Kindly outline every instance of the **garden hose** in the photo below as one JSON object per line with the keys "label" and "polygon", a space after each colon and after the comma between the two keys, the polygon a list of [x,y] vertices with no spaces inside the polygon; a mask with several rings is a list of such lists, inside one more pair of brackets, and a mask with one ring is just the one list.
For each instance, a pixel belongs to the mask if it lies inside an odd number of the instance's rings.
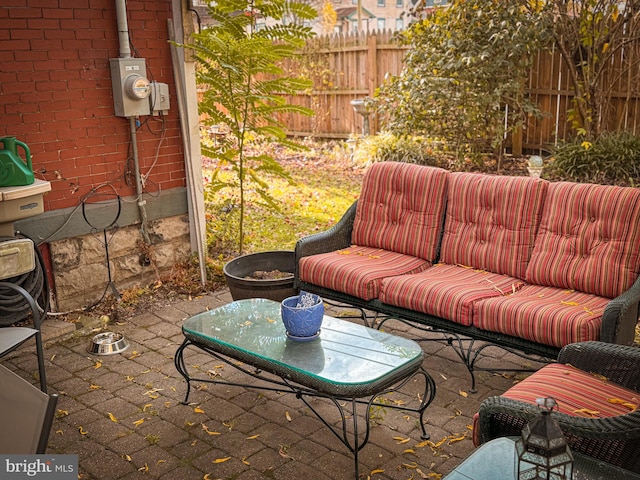
{"label": "garden hose", "polygon": [[[47,313],[49,306],[49,285],[44,262],[40,250],[34,245],[36,256],[35,268],[31,271],[21,275],[3,280],[10,283],[20,286],[32,296],[41,312]],[[27,300],[20,294],[14,290],[7,288],[0,288],[0,327],[4,327],[12,325],[28,319],[31,313],[31,308]],[[18,238],[30,238],[24,235],[18,234],[13,237],[0,237],[0,243]]]}

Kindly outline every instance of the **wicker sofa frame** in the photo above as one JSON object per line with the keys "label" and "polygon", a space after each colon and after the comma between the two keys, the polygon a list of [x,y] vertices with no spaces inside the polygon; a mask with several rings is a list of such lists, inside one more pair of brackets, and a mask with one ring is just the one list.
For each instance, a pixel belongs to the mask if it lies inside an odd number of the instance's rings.
{"label": "wicker sofa frame", "polygon": [[[612,417],[588,418],[555,412],[552,413],[566,436],[571,450],[591,456],[634,472],[640,473],[640,410],[637,409],[626,414]],[[558,355],[557,362],[563,364],[569,364],[583,371],[603,376],[610,382],[640,393],[640,348],[596,342],[580,342],[565,346]],[[497,396],[485,399],[479,409],[480,442],[483,443],[498,437],[519,435],[525,424],[531,421],[539,412],[538,406],[506,398]]]}

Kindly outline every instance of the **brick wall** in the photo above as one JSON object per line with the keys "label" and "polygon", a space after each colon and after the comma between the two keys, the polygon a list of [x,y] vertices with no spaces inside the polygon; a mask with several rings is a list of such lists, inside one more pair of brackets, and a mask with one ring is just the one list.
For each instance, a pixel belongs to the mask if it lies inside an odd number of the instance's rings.
{"label": "brick wall", "polygon": [[[135,195],[135,182],[125,175],[130,142],[129,121],[114,115],[109,59],[120,56],[114,0],[3,0],[0,11],[0,137],[15,136],[30,147],[36,177],[51,182],[52,191],[45,196],[45,211],[76,206],[91,189],[108,182],[122,196]],[[165,136],[155,165],[151,171],[164,123],[155,118],[143,118],[138,134],[141,174],[150,174],[146,189],[150,194],[185,185],[185,173],[170,50],[168,43],[167,21],[171,13],[171,0],[127,0],[129,32],[133,48],[132,55],[145,58],[149,79],[169,84],[172,108],[164,119]]]}
{"label": "brick wall", "polygon": [[[52,190],[44,196],[45,213],[15,226],[49,245],[48,272],[53,285],[54,308],[64,309],[100,298],[107,280],[104,245],[99,243],[100,234],[87,225],[78,209],[88,194],[96,189],[112,198],[116,194],[125,199],[121,220],[109,233],[113,278],[120,287],[155,279],[161,270],[170,268],[179,257],[189,254],[189,228],[186,219],[185,168],[168,34],[167,19],[171,17],[172,0],[127,0],[126,5],[132,56],[146,58],[147,78],[169,85],[171,108],[165,117],[142,117],[136,133],[141,174],[147,178],[144,184],[144,198],[150,213],[149,224],[152,250],[157,253],[155,263],[147,266],[138,263],[141,236],[136,201],[135,177],[132,172],[130,123],[127,118],[115,117],[109,60],[120,56],[116,16],[115,0],[3,0],[0,4],[0,137],[13,136],[29,145],[36,178],[50,181]],[[72,261],[68,258],[69,245],[74,246]]]}

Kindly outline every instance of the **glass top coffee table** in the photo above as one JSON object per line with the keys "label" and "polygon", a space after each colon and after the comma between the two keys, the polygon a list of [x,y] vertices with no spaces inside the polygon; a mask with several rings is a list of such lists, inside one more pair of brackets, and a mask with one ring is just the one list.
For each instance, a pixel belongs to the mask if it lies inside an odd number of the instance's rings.
{"label": "glass top coffee table", "polygon": [[[370,428],[370,407],[376,405],[419,413],[423,438],[428,438],[424,425],[424,412],[435,396],[435,382],[422,366],[424,355],[420,346],[414,341],[325,315],[319,338],[309,342],[297,342],[288,338],[280,316],[280,303],[265,299],[250,299],[237,301],[187,319],[181,328],[185,338],[175,355],[175,364],[178,371],[186,380],[187,388],[184,403],[188,401],[192,381],[236,385],[274,391],[295,393],[307,406],[341,441],[354,455],[356,478],[358,477],[358,452],[367,444]],[[251,376],[264,380],[266,384],[228,382],[217,377],[198,378],[190,375],[184,358],[185,350],[191,346],[204,351]],[[424,391],[416,407],[375,402],[378,397],[400,389],[416,375],[424,378]],[[305,397],[322,397],[330,399],[341,415],[342,431],[338,430],[321,415]],[[365,431],[361,439],[358,430],[357,404],[364,404]],[[353,434],[349,437],[346,419],[351,417],[353,425]],[[342,404],[351,405],[351,411],[347,412]]]}

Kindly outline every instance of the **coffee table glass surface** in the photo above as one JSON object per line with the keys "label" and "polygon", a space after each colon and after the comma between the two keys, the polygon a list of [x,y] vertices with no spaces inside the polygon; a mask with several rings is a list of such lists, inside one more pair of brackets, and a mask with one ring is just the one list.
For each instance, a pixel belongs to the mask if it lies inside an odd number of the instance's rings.
{"label": "coffee table glass surface", "polygon": [[194,344],[210,347],[217,352],[266,370],[330,395],[357,397],[372,395],[408,376],[420,368],[424,355],[420,346],[414,341],[329,316],[324,317],[319,337],[309,342],[299,342],[288,338],[281,319],[279,303],[265,299],[252,299],[239,301],[193,316],[185,321],[182,328],[185,337]]}

